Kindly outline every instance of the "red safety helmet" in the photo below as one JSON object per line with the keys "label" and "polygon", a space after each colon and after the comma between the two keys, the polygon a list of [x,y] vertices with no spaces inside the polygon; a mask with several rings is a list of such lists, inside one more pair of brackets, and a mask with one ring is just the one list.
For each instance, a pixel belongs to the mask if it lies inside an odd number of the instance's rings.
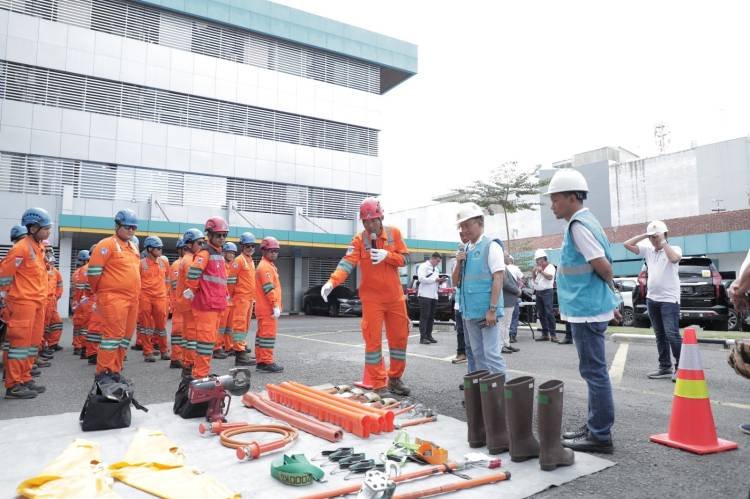
{"label": "red safety helmet", "polygon": [[272,249],[281,249],[278,240],[274,237],[268,236],[262,239],[260,247],[261,251],[264,251]]}
{"label": "red safety helmet", "polygon": [[208,232],[228,232],[229,228],[227,222],[221,217],[216,216],[208,219],[205,224],[204,230]]}
{"label": "red safety helmet", "polygon": [[383,210],[379,200],[375,198],[371,197],[363,200],[360,206],[360,220],[369,220],[377,218],[383,218],[384,216]]}

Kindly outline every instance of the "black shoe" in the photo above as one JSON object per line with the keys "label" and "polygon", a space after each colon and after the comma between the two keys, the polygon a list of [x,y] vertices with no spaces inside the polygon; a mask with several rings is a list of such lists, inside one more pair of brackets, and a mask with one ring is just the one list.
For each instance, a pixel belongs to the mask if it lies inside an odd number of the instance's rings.
{"label": "black shoe", "polygon": [[399,396],[403,396],[405,397],[410,395],[411,391],[402,381],[400,378],[389,378],[387,387],[389,392]]}
{"label": "black shoe", "polygon": [[26,384],[20,383],[6,389],[5,399],[29,399],[34,398],[39,394],[30,388]]}
{"label": "black shoe", "polygon": [[141,345],[136,344],[131,346],[131,350],[141,351],[143,350],[143,346]]}
{"label": "black shoe", "polygon": [[159,344],[154,344],[153,346],[154,350],[159,351],[160,351],[160,347],[161,348]]}
{"label": "black shoe", "polygon": [[82,348],[80,354],[80,359],[83,360],[87,359],[88,357],[86,353],[86,349],[84,348]]}
{"label": "black shoe", "polygon": [[575,451],[600,453],[605,454],[613,454],[614,448],[611,439],[607,442],[596,440],[589,434],[573,439],[566,439],[562,440],[562,445]]}
{"label": "black shoe", "polygon": [[31,369],[30,373],[32,377],[37,377],[41,375],[41,370],[36,366]]}
{"label": "black shoe", "polygon": [[673,372],[671,368],[661,368],[661,367],[657,370],[647,374],[648,379],[667,379],[672,377]]}
{"label": "black shoe", "polygon": [[177,360],[171,360],[170,363],[169,368],[174,369],[180,369],[183,367],[181,361]]}
{"label": "black shoe", "polygon": [[501,350],[501,353],[506,354],[511,354],[515,351],[513,350],[512,350],[508,347],[503,346]]}
{"label": "black shoe", "polygon": [[256,365],[256,359],[252,358],[247,352],[243,351],[244,352],[237,352],[235,356],[235,366],[251,366]]}
{"label": "black shoe", "polygon": [[184,366],[183,364],[181,375],[183,378],[187,378],[192,377],[192,366]]}
{"label": "black shoe", "polygon": [[587,424],[583,424],[582,426],[574,430],[561,433],[562,439],[566,439],[566,440],[579,438],[588,434],[588,429]]}
{"label": "black shoe", "polygon": [[236,352],[234,350],[230,350],[225,352],[229,358],[236,355]]}
{"label": "black shoe", "polygon": [[428,339],[424,338],[423,338],[421,339],[420,340],[420,344],[430,345],[431,343]]}
{"label": "black shoe", "polygon": [[160,357],[161,360],[171,360],[170,354],[169,353],[165,351],[166,352],[161,352]]}
{"label": "black shoe", "polygon": [[436,340],[431,336],[427,338],[428,342],[431,343],[437,343],[437,340]]}
{"label": "black shoe", "polygon": [[30,381],[25,383],[26,387],[34,391],[38,394],[40,393],[44,393],[47,389],[42,385],[38,385],[32,380]]}
{"label": "black shoe", "polygon": [[558,344],[572,344],[573,342],[571,338],[567,337],[564,338],[564,339],[558,342]]}
{"label": "black shoe", "polygon": [[520,349],[516,347],[511,346],[507,348],[513,352],[519,352],[520,350]]}
{"label": "black shoe", "polygon": [[87,356],[88,362],[88,364],[92,365],[96,365],[97,363],[97,354],[94,354],[88,357]]}
{"label": "black shoe", "polygon": [[269,363],[271,364],[263,363],[257,363],[256,368],[257,372],[258,371],[273,373],[281,373],[284,369],[283,367],[275,363]]}
{"label": "black shoe", "polygon": [[464,390],[464,385],[462,384],[459,385],[459,390],[463,390],[462,391]]}
{"label": "black shoe", "polygon": [[510,343],[516,343],[517,341],[517,340],[515,336],[511,337],[510,338]]}
{"label": "black shoe", "polygon": [[55,345],[51,348],[55,351],[60,351],[64,349],[64,347],[63,347],[58,344],[59,345]]}
{"label": "black shoe", "polygon": [[536,340],[534,341],[550,341],[550,337],[548,336],[542,336],[534,339]]}
{"label": "black shoe", "polygon": [[144,359],[145,362],[152,363],[156,362],[157,358],[155,354],[152,354],[145,356]]}
{"label": "black shoe", "polygon": [[45,360],[39,359],[36,363],[37,367],[42,368],[50,367],[51,366],[51,362]]}
{"label": "black shoe", "polygon": [[225,359],[227,358],[227,354],[222,350],[224,349],[213,350],[213,355],[212,355],[214,359]]}
{"label": "black shoe", "polygon": [[553,335],[550,337],[550,341],[555,343],[559,343],[559,341],[556,336]]}
{"label": "black shoe", "polygon": [[78,348],[75,348],[73,351],[73,355],[78,356],[82,355],[81,354],[82,349]]}
{"label": "black shoe", "polygon": [[740,430],[744,433],[750,435],[750,423],[746,424],[741,424],[739,427]]}

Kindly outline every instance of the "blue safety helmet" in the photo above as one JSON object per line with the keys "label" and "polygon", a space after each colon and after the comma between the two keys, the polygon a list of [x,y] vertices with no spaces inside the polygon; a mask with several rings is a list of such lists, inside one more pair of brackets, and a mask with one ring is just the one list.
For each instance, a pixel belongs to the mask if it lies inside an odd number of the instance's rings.
{"label": "blue safety helmet", "polygon": [[256,244],[256,239],[254,235],[250,232],[245,232],[240,235],[239,242],[240,245],[252,245]]}
{"label": "blue safety helmet", "polygon": [[28,227],[29,225],[33,225],[35,224],[44,227],[51,226],[52,222],[51,218],[49,214],[45,209],[41,208],[28,208],[23,214],[21,220],[21,225]]}
{"label": "blue safety helmet", "polygon": [[11,229],[10,234],[10,238],[12,242],[14,242],[26,235],[28,232],[25,226],[18,225],[14,225]]}
{"label": "blue safety helmet", "polygon": [[76,258],[80,261],[87,262],[90,258],[90,254],[89,250],[80,250]]}
{"label": "blue safety helmet", "polygon": [[204,239],[205,237],[202,231],[196,228],[190,228],[185,232],[183,236],[183,240],[185,245],[190,244],[200,239]]}
{"label": "blue safety helmet", "polygon": [[223,252],[228,252],[228,251],[237,253],[238,251],[237,246],[232,242],[227,242],[223,244],[222,249]]}
{"label": "blue safety helmet", "polygon": [[181,237],[177,239],[175,249],[180,250],[178,249],[184,248],[185,244],[183,238]]}
{"label": "blue safety helmet", "polygon": [[156,248],[160,249],[163,248],[163,244],[161,239],[159,237],[155,236],[149,236],[145,238],[144,243],[144,248],[148,249],[149,248]]}
{"label": "blue safety helmet", "polygon": [[138,223],[138,219],[136,214],[133,210],[129,209],[124,209],[117,212],[115,216],[114,221],[119,225],[123,225],[136,226],[137,228]]}

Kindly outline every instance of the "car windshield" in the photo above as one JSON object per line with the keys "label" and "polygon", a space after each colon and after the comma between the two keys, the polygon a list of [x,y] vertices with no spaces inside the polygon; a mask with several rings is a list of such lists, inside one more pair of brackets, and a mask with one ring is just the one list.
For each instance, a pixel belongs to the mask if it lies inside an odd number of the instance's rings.
{"label": "car windshield", "polygon": [[706,266],[698,265],[680,265],[678,270],[680,278],[711,278],[711,271],[710,267]]}

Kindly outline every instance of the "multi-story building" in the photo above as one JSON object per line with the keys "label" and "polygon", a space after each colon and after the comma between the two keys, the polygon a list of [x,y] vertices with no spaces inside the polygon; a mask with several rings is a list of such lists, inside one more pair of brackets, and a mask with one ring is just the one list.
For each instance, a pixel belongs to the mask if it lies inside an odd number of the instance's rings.
{"label": "multi-story building", "polygon": [[[7,251],[9,229],[27,206],[42,206],[52,214],[57,229],[53,237],[63,275],[69,275],[75,254],[113,231],[113,213],[129,206],[141,217],[138,235],[161,235],[171,254],[178,234],[216,214],[226,217],[232,228],[230,239],[249,229],[259,238],[271,234],[280,240],[283,250],[278,263],[289,310],[299,309],[299,298],[308,285],[319,284],[333,268],[357,227],[357,209],[362,198],[382,192],[382,166],[379,158],[380,96],[416,73],[418,52],[415,45],[264,0],[0,0],[0,227],[0,242]],[[441,248],[427,241],[411,241],[426,251]],[[67,312],[67,299],[62,299],[61,312]]]}

